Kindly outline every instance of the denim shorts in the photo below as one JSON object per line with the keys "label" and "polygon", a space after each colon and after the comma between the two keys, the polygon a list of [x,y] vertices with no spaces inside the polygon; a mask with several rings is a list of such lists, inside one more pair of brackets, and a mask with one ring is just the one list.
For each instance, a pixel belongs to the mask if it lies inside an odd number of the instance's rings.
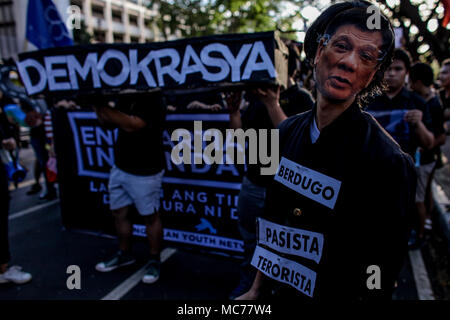
{"label": "denim shorts", "polygon": [[265,198],[266,194],[266,189],[253,183],[244,175],[242,182],[238,200],[237,211],[238,219],[239,217],[238,223],[239,227],[245,229],[249,233],[256,237],[256,219],[262,216],[264,211]]}
{"label": "denim shorts", "polygon": [[140,176],[127,173],[114,166],[111,170],[109,180],[110,209],[115,210],[134,204],[140,215],[145,216],[151,215],[158,211],[160,207],[160,195],[164,170],[154,175],[146,176]]}

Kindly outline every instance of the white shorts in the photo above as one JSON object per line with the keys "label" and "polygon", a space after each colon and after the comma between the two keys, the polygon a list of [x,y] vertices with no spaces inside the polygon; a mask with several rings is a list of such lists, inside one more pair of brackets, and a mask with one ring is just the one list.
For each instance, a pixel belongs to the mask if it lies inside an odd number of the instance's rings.
{"label": "white shorts", "polygon": [[141,176],[130,174],[121,170],[114,165],[110,172],[109,183],[110,210],[115,210],[134,204],[140,215],[145,216],[151,215],[158,211],[160,206],[160,195],[164,170],[154,175],[148,176]]}

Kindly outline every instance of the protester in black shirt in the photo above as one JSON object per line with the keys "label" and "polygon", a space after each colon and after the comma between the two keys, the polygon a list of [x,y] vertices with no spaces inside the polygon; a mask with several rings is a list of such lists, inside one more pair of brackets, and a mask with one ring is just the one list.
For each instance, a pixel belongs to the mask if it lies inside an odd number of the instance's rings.
{"label": "protester in black shirt", "polygon": [[[299,86],[294,80],[297,70],[300,65],[300,56],[293,43],[288,43],[289,53],[289,63],[288,70],[290,87],[282,93],[278,103],[269,107],[265,102],[267,95],[259,89],[245,93],[245,106],[240,110],[239,105],[244,102],[232,103],[229,99],[231,108],[230,119],[232,129],[238,128],[249,129],[272,129],[288,117],[311,109],[314,103],[310,94]],[[249,290],[256,273],[250,264],[256,244],[256,219],[262,215],[266,189],[273,177],[269,175],[261,175],[262,164],[247,164],[247,171],[242,182],[238,200],[237,212],[238,218],[238,227],[244,243],[244,260],[241,265],[239,285],[230,293],[230,300]],[[267,150],[271,150],[270,143]]]}
{"label": "protester in black shirt", "polygon": [[119,250],[113,257],[96,265],[96,270],[103,272],[108,272],[120,267],[132,264],[135,260],[131,253],[132,224],[129,215],[129,206],[134,205],[139,213],[144,219],[150,247],[150,254],[149,267],[142,280],[145,283],[153,283],[159,279],[160,271],[160,254],[162,245],[163,231],[159,214],[161,185],[164,172],[164,159],[162,138],[165,110],[161,97],[154,95],[150,96],[142,95],[137,98],[122,98],[114,102],[100,101],[94,108],[101,123],[118,128],[118,135],[114,150],[115,162],[110,174],[109,184],[110,206],[114,216],[116,229],[119,240]]}
{"label": "protester in black shirt", "polygon": [[35,182],[27,193],[27,195],[33,195],[41,191],[40,178],[42,174],[44,177],[46,189],[44,193],[40,195],[39,200],[54,200],[57,196],[57,192],[54,183],[49,180],[46,173],[47,163],[49,159],[49,150],[47,150],[46,146],[48,142],[46,135],[44,120],[44,116],[40,110],[36,110],[32,105],[25,101],[22,101],[21,104],[26,113],[25,121],[30,128],[30,143],[32,146],[36,159],[35,158],[34,174]]}
{"label": "protester in black shirt", "polygon": [[[387,70],[384,77],[388,88],[387,92],[380,96],[378,96],[368,105],[367,110],[373,115],[400,146],[402,150],[406,152],[414,159],[416,167],[420,167],[420,149],[428,150],[432,148],[434,144],[434,137],[432,131],[432,121],[429,107],[424,99],[418,94],[406,88],[406,79],[411,67],[411,58],[408,52],[402,49],[395,49],[394,54],[393,61]],[[410,243],[411,248],[420,245],[423,241],[423,232],[419,232],[424,221],[420,216],[424,216],[424,199],[425,191],[420,182],[426,178],[420,179],[420,174],[416,194],[416,204],[417,208],[415,216],[416,218],[415,227],[411,234]]]}
{"label": "protester in black shirt", "polygon": [[[417,209],[419,216],[419,224],[417,230],[418,238],[412,247],[419,247],[423,242],[425,229],[430,230],[432,227],[430,206],[431,200],[431,183],[436,166],[437,161],[440,156],[440,146],[444,144],[446,138],[444,124],[444,111],[437,93],[432,87],[434,77],[432,68],[428,65],[424,63],[416,63],[411,67],[409,80],[411,89],[422,97],[426,101],[431,117],[431,130],[434,136],[434,144],[431,150],[420,148],[420,164],[417,168],[418,177],[416,201]],[[428,203],[425,202],[428,198]]]}
{"label": "protester in black shirt", "polygon": [[296,44],[290,41],[286,41],[289,51],[288,69],[289,77],[289,87],[285,90],[281,91],[280,96],[280,105],[285,112],[289,114],[295,114],[311,110],[314,104],[314,100],[310,92],[303,88],[302,84],[297,80],[301,65],[300,54]]}
{"label": "protester in black shirt", "polygon": [[[258,163],[256,164],[247,164],[247,170],[242,182],[237,205],[238,225],[239,230],[244,243],[244,260],[241,265],[239,285],[229,294],[231,300],[245,292],[249,289],[254,279],[256,272],[251,266],[250,263],[256,244],[256,235],[255,230],[257,217],[262,216],[266,188],[272,179],[271,175],[261,175],[262,164]],[[249,92],[245,92],[245,98],[242,103],[246,105],[241,111],[239,108],[232,109],[230,115],[230,124],[233,129],[241,128],[245,130],[250,129],[274,129],[283,120],[292,115],[300,112],[300,104],[297,108],[297,113],[294,108],[290,110],[293,114],[288,113],[279,104],[271,110],[268,110],[256,93]],[[269,138],[268,150],[271,150]]]}
{"label": "protester in black shirt", "polygon": [[[410,91],[405,87],[405,83],[411,64],[411,59],[408,53],[402,49],[395,49],[393,60],[385,73],[384,78],[387,84],[387,92],[374,98],[367,107],[367,111],[371,112],[375,117],[399,144],[403,150],[409,154],[414,158],[418,147],[428,149],[432,148],[434,141],[433,135],[431,131],[431,117],[427,106],[425,100],[415,93]],[[398,124],[393,128],[393,122],[384,122],[383,119],[385,114],[391,112],[391,121],[394,117],[393,111],[397,111],[401,117]]]}
{"label": "protester in black shirt", "polygon": [[[371,3],[358,1],[334,4],[324,11],[308,30],[305,39],[305,51],[308,59],[313,64],[318,93],[316,106],[310,111],[290,118],[279,125],[281,161],[273,182],[267,192],[264,219],[259,219],[258,243],[252,263],[258,270],[253,287],[239,299],[252,299],[272,293],[279,299],[338,299],[391,298],[392,289],[406,253],[408,234],[408,214],[413,207],[416,177],[412,161],[370,115],[362,111],[359,106],[365,96],[378,89],[385,70],[389,64],[394,44],[394,35],[391,24],[384,15],[380,16],[381,28],[369,30],[366,23],[370,17],[366,10]],[[277,93],[269,90],[270,103],[277,103]]]}

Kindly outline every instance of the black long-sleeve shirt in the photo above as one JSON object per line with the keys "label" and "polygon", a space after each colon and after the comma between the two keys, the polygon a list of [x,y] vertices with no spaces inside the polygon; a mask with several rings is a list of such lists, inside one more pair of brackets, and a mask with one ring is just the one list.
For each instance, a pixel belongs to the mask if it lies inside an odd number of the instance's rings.
{"label": "black long-sleeve shirt", "polygon": [[[405,88],[403,88],[396,96],[391,99],[385,94],[377,96],[371,100],[366,109],[369,112],[380,112],[400,110],[408,111],[415,109],[422,111],[422,121],[428,130],[432,131],[432,119],[429,108],[425,100],[417,94]],[[386,126],[391,123],[383,123],[381,119],[377,119],[381,124],[401,147],[403,151],[409,154],[414,158],[416,150],[420,145],[419,139],[418,135],[414,133],[413,125],[407,123],[406,121],[402,120],[393,128]],[[378,118],[376,114],[374,118]]]}

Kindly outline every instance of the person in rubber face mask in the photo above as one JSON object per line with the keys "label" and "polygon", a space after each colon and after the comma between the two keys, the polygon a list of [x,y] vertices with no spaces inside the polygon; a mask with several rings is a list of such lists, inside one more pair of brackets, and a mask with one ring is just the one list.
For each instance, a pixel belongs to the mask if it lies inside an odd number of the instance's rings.
{"label": "person in rubber face mask", "polygon": [[[362,110],[368,97],[381,92],[384,72],[391,62],[394,46],[394,34],[390,22],[380,13],[379,29],[368,29],[367,23],[371,16],[368,1],[341,2],[332,5],[320,15],[307,32],[304,45],[306,56],[313,68],[317,89],[317,102],[312,110],[287,119],[280,124],[280,164],[272,182],[267,191],[264,214],[258,221],[258,243],[251,262],[258,272],[251,289],[236,299],[259,299],[333,300],[390,299],[394,285],[405,258],[410,227],[409,216],[414,207],[416,176],[412,160],[369,114]],[[266,90],[265,104],[278,104],[277,91]]]}
{"label": "person in rubber face mask", "polygon": [[380,32],[373,33],[362,31],[353,25],[345,25],[336,30],[335,34],[331,37],[327,34],[321,41],[315,59],[316,68],[315,69],[317,88],[320,93],[318,96],[322,103],[332,102],[335,108],[340,110],[345,108],[354,101],[356,97],[372,80],[375,74],[378,70],[378,60],[383,54],[379,49],[382,44],[382,36]]}

